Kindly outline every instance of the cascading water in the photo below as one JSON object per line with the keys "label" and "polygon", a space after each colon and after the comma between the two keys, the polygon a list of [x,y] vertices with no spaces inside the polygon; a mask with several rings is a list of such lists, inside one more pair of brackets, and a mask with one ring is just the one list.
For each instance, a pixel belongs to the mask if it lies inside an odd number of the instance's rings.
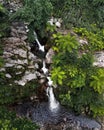
{"label": "cascading water", "polygon": [[47,77],[48,81],[48,86],[53,86],[53,82],[49,76]]}
{"label": "cascading water", "polygon": [[41,45],[37,37],[37,35],[35,31],[34,32],[35,39],[38,45],[40,51],[41,50],[43,52],[45,52],[44,46]]}
{"label": "cascading water", "polygon": [[48,69],[46,67],[45,61],[43,59],[43,65],[42,70],[44,74],[47,74],[48,73]]}
{"label": "cascading water", "polygon": [[53,88],[52,87],[48,87],[47,90],[46,90],[49,102],[49,109],[54,112],[57,112],[58,111],[60,106],[58,101],[56,99],[53,92]]}
{"label": "cascading water", "polygon": [[[32,108],[33,110],[32,109],[31,119],[35,122],[43,125],[46,124],[56,124],[60,123],[60,120],[64,122],[64,124],[67,119],[68,123],[68,128],[72,130],[94,130],[92,129],[100,130],[101,128],[100,124],[95,121],[88,118],[77,116],[76,116],[73,114],[69,112],[64,108],[60,105],[60,103],[56,100],[53,90],[53,80],[52,82],[51,77],[47,76],[49,71],[48,70],[46,67],[46,64],[44,60],[43,61],[43,65],[42,69],[43,73],[44,74],[46,79],[48,80],[47,85],[48,83],[48,86],[46,90],[46,94],[48,97],[48,103],[46,102],[41,103],[36,106],[37,107]],[[40,50],[44,52],[45,52],[44,46],[41,45],[38,40],[36,33],[34,32],[36,42],[38,43],[39,49]],[[62,129],[62,130],[66,130],[67,128],[66,126],[66,129]],[[60,130],[59,128],[58,130]]]}
{"label": "cascading water", "polygon": [[[54,95],[52,85],[53,87],[53,80],[52,82],[51,77],[47,76],[46,78],[48,79],[48,86],[49,86],[46,91],[48,93],[46,93],[48,97],[49,103],[49,109],[52,111],[57,112],[59,108],[59,102],[56,100]],[[35,39],[39,47],[39,51],[40,50],[44,52],[45,51],[44,46],[43,46],[40,44],[38,39],[37,36],[36,32],[34,30],[34,33]],[[44,59],[43,61],[43,65],[42,70],[46,77],[47,72],[48,74],[48,69],[46,68],[46,64]]]}

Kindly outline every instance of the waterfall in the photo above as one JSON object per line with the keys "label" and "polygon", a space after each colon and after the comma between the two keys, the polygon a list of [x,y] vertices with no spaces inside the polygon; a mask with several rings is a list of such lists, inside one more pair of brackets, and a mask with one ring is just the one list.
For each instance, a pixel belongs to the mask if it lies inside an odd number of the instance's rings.
{"label": "waterfall", "polygon": [[53,86],[53,82],[50,77],[47,77],[48,81],[48,85],[51,86]]}
{"label": "waterfall", "polygon": [[43,65],[42,70],[44,74],[47,74],[48,73],[48,69],[46,67],[45,61],[43,59]]}
{"label": "waterfall", "polygon": [[47,90],[46,90],[49,102],[49,109],[52,111],[57,112],[58,109],[59,111],[59,103],[55,98],[53,91],[53,88],[52,87],[48,87]]}
{"label": "waterfall", "polygon": [[35,31],[34,32],[35,39],[38,45],[40,51],[41,50],[43,52],[45,52],[44,46],[41,45],[37,37],[37,35]]}
{"label": "waterfall", "polygon": [[[59,111],[59,103],[55,98],[53,91],[53,87],[51,86],[55,86],[53,84],[53,80],[52,82],[51,77],[47,76],[46,78],[48,79],[48,83],[47,81],[49,87],[46,89],[46,93],[48,97],[49,103],[49,109],[53,112],[57,112],[58,109]],[[45,52],[44,46],[41,45],[37,37],[37,35],[35,31],[34,32],[35,39],[38,45],[39,49],[40,50],[44,52]],[[45,60],[43,60],[43,67],[41,69],[43,72],[46,77],[46,74],[48,74],[48,69],[46,67]]]}

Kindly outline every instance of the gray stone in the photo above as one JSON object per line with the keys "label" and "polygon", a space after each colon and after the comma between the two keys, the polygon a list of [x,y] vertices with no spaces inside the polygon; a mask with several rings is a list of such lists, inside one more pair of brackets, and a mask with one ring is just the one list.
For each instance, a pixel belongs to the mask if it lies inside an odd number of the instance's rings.
{"label": "gray stone", "polygon": [[51,64],[52,62],[52,58],[54,55],[55,54],[52,48],[50,48],[46,55],[46,63]]}
{"label": "gray stone", "polygon": [[[4,45],[4,50],[3,57],[5,61],[5,66],[4,64],[5,70],[6,72],[6,69],[10,70],[9,74],[6,74],[6,76],[8,79],[13,77],[10,77],[10,75],[14,75],[14,77],[19,76],[19,80],[15,80],[14,83],[15,83],[22,86],[27,85],[25,84],[31,81],[32,80],[36,80],[37,78],[36,68],[37,70],[39,67],[37,63],[36,59],[38,58],[31,53],[31,49],[28,42],[27,44],[24,40],[28,39],[27,38],[26,34],[28,34],[25,32],[26,28],[25,30],[25,25],[22,23],[18,22],[14,22],[13,24],[12,22],[11,31],[11,36],[7,38],[5,38],[3,39],[4,43],[5,47]],[[11,71],[12,69],[13,71],[13,72]]]}
{"label": "gray stone", "polygon": [[96,66],[100,67],[104,67],[104,51],[98,51],[100,52],[96,52],[94,55],[94,57],[95,61],[93,65]]}

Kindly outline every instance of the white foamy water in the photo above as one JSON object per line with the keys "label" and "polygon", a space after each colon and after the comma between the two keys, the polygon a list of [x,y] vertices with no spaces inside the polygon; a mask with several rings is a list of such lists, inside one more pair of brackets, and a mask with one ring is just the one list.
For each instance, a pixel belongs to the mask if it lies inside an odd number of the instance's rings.
{"label": "white foamy water", "polygon": [[56,111],[59,109],[59,103],[55,98],[53,91],[53,88],[52,87],[48,87],[46,91],[47,91],[47,94],[49,102],[49,108],[50,110],[55,112]]}
{"label": "white foamy water", "polygon": [[53,85],[53,82],[50,77],[47,77],[48,81],[48,85],[51,86]]}
{"label": "white foamy water", "polygon": [[44,74],[47,74],[48,73],[48,69],[46,67],[45,61],[43,59],[43,65],[42,70]]}
{"label": "white foamy water", "polygon": [[44,46],[42,46],[37,38],[35,39],[39,47],[39,51],[40,50],[44,52],[45,52]]}
{"label": "white foamy water", "polygon": [[37,37],[37,35],[35,31],[34,33],[35,39],[38,45],[40,51],[41,50],[43,52],[45,52],[44,46],[41,45]]}

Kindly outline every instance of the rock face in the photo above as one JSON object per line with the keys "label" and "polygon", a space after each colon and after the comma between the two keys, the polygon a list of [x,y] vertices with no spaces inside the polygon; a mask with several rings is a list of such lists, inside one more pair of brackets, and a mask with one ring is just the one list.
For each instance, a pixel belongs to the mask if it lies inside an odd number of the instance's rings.
{"label": "rock face", "polygon": [[[31,48],[29,47],[29,43],[25,42],[26,38],[27,40],[27,35],[25,30],[25,25],[23,25],[23,23],[20,23],[16,22],[12,24],[11,29],[11,36],[7,38],[3,39],[4,45],[4,50],[3,57],[5,61],[5,68],[6,74],[5,76],[10,79],[10,78],[15,77],[14,83],[20,85],[24,86],[26,83],[32,80],[37,78],[36,73],[36,69],[38,69],[38,64],[34,61],[36,60],[36,56],[34,56],[31,52]],[[2,69],[1,70],[2,72]]]}
{"label": "rock face", "polygon": [[46,63],[51,64],[52,62],[52,58],[55,54],[52,48],[50,48],[47,53],[46,56]]}

